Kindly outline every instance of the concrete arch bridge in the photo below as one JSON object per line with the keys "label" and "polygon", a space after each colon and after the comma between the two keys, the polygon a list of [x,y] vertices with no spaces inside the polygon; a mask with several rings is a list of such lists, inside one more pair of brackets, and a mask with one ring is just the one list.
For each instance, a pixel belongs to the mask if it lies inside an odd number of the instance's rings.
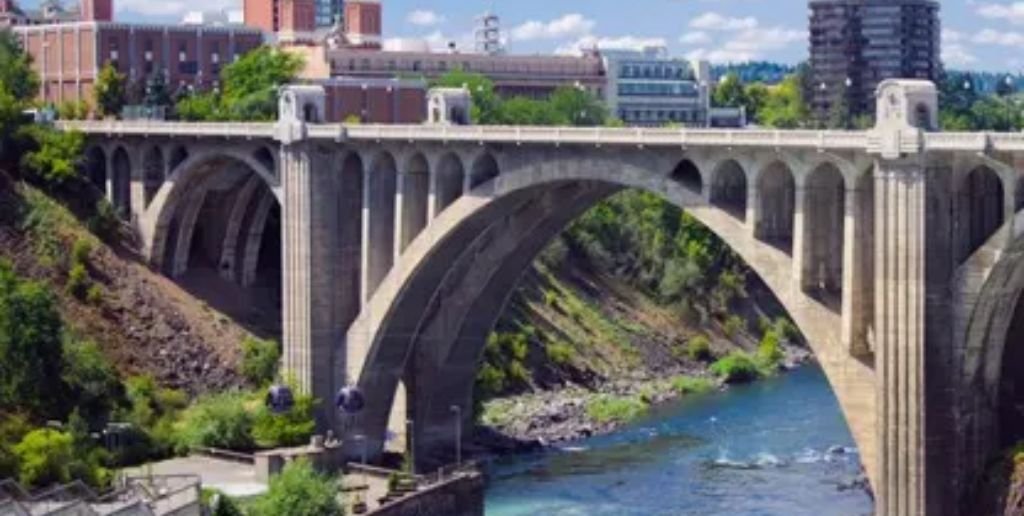
{"label": "concrete arch bridge", "polygon": [[[356,383],[367,397],[367,410],[351,421],[324,409],[319,424],[347,435],[363,434],[372,452],[381,451],[393,405],[415,422],[412,441],[421,464],[448,462],[454,454],[453,405],[469,407],[484,343],[516,282],[538,252],[573,219],[600,200],[625,187],[652,191],[686,210],[729,244],[773,291],[805,335],[827,375],[858,444],[883,515],[956,514],[988,458],[1004,444],[1022,437],[1024,392],[1024,303],[1018,303],[1024,284],[1024,166],[1024,134],[936,133],[936,93],[931,83],[892,80],[879,87],[878,127],[866,132],[414,126],[350,126],[319,124],[323,99],[306,87],[285,92],[280,122],[263,124],[210,124],[134,122],[68,122],[63,127],[87,132],[91,146],[85,170],[132,223],[152,266],[176,278],[204,269],[245,296],[279,292],[286,371],[318,398],[330,401],[341,386]],[[264,281],[277,286],[253,293]]]}

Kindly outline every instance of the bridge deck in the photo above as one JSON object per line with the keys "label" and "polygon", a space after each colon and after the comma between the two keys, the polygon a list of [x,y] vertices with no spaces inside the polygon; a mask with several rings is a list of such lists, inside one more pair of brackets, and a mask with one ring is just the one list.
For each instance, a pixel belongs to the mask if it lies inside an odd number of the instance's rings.
{"label": "bridge deck", "polygon": [[[823,150],[864,150],[872,146],[876,137],[872,131],[756,130],[611,128],[546,127],[524,126],[456,126],[311,124],[307,127],[310,139],[321,140],[477,142],[482,143],[536,143],[608,145],[676,146],[781,148],[815,148]],[[59,128],[106,136],[149,136],[248,139],[274,139],[275,123],[259,123],[217,122],[211,123],[141,121],[65,121],[56,123]],[[926,150],[947,151],[981,151],[1024,152],[1024,133],[925,133],[924,146]]]}

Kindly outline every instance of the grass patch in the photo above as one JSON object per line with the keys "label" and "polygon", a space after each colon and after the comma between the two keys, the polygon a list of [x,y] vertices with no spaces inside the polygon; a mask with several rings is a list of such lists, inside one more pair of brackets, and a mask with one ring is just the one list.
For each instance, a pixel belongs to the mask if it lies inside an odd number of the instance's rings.
{"label": "grass patch", "polygon": [[549,343],[546,347],[546,355],[550,361],[557,365],[566,365],[572,362],[576,355],[576,350],[571,344],[561,341],[557,342]]}
{"label": "grass patch", "polygon": [[602,395],[591,399],[587,403],[586,410],[588,417],[599,423],[624,423],[635,419],[643,414],[647,408],[647,404],[637,397],[627,397],[607,395]]}
{"label": "grass patch", "polygon": [[684,375],[673,378],[671,382],[672,387],[677,393],[681,395],[700,394],[712,391],[715,387],[714,383],[709,379],[696,377],[686,376]]}

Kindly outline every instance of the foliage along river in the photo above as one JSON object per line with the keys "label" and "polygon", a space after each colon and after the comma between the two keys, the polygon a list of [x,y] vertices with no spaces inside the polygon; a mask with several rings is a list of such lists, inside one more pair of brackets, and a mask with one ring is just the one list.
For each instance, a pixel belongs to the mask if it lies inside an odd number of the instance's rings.
{"label": "foliage along river", "polygon": [[819,367],[808,366],[763,382],[684,400],[652,411],[647,417],[613,434],[593,438],[537,455],[504,458],[490,466],[486,506],[486,516],[553,515],[774,515],[852,516],[873,514],[873,501],[863,489],[841,489],[857,477],[861,465],[853,441],[830,387]]}

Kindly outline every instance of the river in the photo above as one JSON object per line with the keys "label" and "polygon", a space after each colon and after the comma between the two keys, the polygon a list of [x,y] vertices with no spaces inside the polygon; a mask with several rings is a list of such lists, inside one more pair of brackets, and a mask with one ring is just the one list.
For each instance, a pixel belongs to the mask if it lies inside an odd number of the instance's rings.
{"label": "river", "polygon": [[718,393],[694,397],[653,410],[646,417],[617,432],[566,445],[561,450],[526,456],[504,458],[490,466],[486,506],[486,516],[554,515],[775,515],[852,516],[873,514],[873,500],[861,489],[839,489],[855,478],[860,469],[859,456],[830,386],[819,368],[808,366],[772,379]]}

